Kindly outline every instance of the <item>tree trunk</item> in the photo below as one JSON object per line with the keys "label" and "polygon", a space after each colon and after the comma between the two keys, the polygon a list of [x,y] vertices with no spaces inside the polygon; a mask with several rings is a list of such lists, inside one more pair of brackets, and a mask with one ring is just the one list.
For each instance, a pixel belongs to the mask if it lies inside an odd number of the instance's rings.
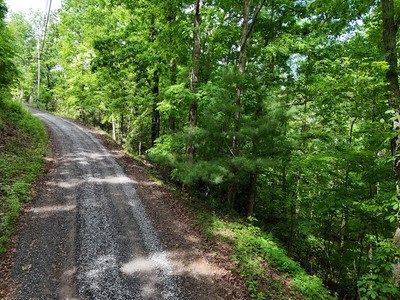
{"label": "tree trunk", "polygon": [[118,143],[122,146],[123,146],[125,137],[126,137],[125,122],[124,114],[121,111],[120,116],[120,126],[119,131],[120,135],[119,140],[120,142]]}
{"label": "tree trunk", "polygon": [[254,214],[254,210],[255,204],[256,195],[257,175],[256,173],[250,173],[249,180],[250,178],[249,188],[250,186],[249,193],[247,211],[247,216],[250,216]]}
{"label": "tree trunk", "polygon": [[51,69],[52,69],[50,65],[48,64],[46,64],[46,72],[47,70],[46,75],[47,85],[47,89],[51,90],[52,89],[51,78],[50,73],[51,75]]}
{"label": "tree trunk", "polygon": [[[394,13],[394,0],[381,0],[382,10],[383,32],[383,42],[386,55],[386,61],[388,65],[388,69],[386,73],[386,79],[389,85],[389,103],[391,108],[395,111],[395,114],[398,118],[400,114],[399,109],[400,95],[397,66],[396,37],[398,26],[395,20]],[[393,156],[397,155],[400,145],[398,134],[400,130],[399,122],[398,119],[393,122],[393,130],[398,135],[391,140],[391,147]],[[399,193],[400,159],[395,158],[393,165],[393,169],[395,176],[397,193]],[[395,263],[393,275],[394,277],[394,282],[396,286],[400,286],[400,262]],[[400,250],[400,225],[399,220],[394,237],[394,243],[396,248]]]}
{"label": "tree trunk", "polygon": [[384,49],[386,53],[386,58],[385,58],[389,68],[386,73],[386,79],[389,84],[390,100],[390,106],[397,111],[399,109],[400,97],[399,83],[398,78],[397,63],[396,36],[398,29],[394,16],[394,4],[393,0],[382,0],[383,35]]}
{"label": "tree trunk", "polygon": [[21,90],[19,98],[19,102],[22,103],[23,103],[25,95],[24,85],[22,83],[21,86]]}
{"label": "tree trunk", "polygon": [[[171,2],[168,6],[167,12],[166,19],[168,26],[174,28],[177,23],[177,12],[178,8]],[[170,85],[176,85],[177,81],[177,67],[176,58],[173,57],[170,61]],[[170,114],[168,118],[168,128],[170,132],[175,132],[176,130],[176,118],[175,114],[171,113]],[[169,43],[174,46],[174,38],[175,32],[170,31],[170,34],[169,39]]]}
{"label": "tree trunk", "polygon": [[[196,0],[195,5],[194,27],[193,36],[192,65],[193,63],[192,70],[190,80],[190,88],[192,93],[195,94],[197,93],[198,86],[200,82],[200,70],[201,48],[201,26],[202,20],[201,15],[201,11],[203,3],[203,0]],[[189,108],[189,127],[194,128],[197,124],[197,116],[198,104],[195,96]],[[187,153],[192,156],[194,155],[194,146],[192,143],[188,146]]]}
{"label": "tree trunk", "polygon": [[116,140],[116,124],[114,114],[112,116],[112,137],[115,142]]}
{"label": "tree trunk", "polygon": [[157,107],[159,94],[159,75],[157,70],[155,70],[153,74],[153,87],[152,92],[154,97],[152,109],[152,113],[151,134],[151,145],[154,146],[155,144],[155,140],[159,137],[160,133],[160,113]]}
{"label": "tree trunk", "polygon": [[228,190],[227,201],[228,205],[233,208],[236,202],[237,188],[237,183],[234,181],[232,181],[228,186]]}
{"label": "tree trunk", "polygon": [[[194,25],[193,38],[192,61],[192,65],[193,63],[190,81],[190,87],[192,92],[195,93],[197,92],[197,88],[200,81],[200,70],[201,48],[201,25],[202,21],[201,14],[202,4],[203,6],[203,0],[196,0],[195,6]],[[190,120],[195,126],[196,122],[196,118]]]}
{"label": "tree trunk", "polygon": [[[242,102],[242,98],[244,87],[242,81],[242,76],[245,72],[247,63],[247,42],[249,31],[248,33],[249,16],[251,0],[246,0],[244,4],[243,19],[241,32],[240,47],[239,55],[237,63],[239,75],[239,82],[236,87],[236,94],[234,120],[234,135],[232,139],[232,155],[235,157],[239,156],[240,152],[240,140],[238,136],[239,135],[241,118]],[[228,204],[233,207],[235,204],[237,191],[238,189],[236,181],[232,181],[229,185],[228,189]]]}
{"label": "tree trunk", "polygon": [[140,141],[138,147],[138,155],[141,156],[142,154],[142,141]]}
{"label": "tree trunk", "polygon": [[[171,85],[175,85],[177,82],[177,65],[175,59],[172,59],[170,63],[171,73],[170,82],[171,80]],[[168,121],[169,129],[171,132],[175,132],[176,130],[176,119],[175,115],[171,114],[170,115]]]}
{"label": "tree trunk", "polygon": [[238,156],[240,151],[240,141],[238,135],[240,128],[240,124],[242,105],[242,98],[244,87],[242,81],[242,76],[245,72],[247,63],[247,48],[248,30],[249,16],[251,0],[246,0],[244,6],[244,10],[242,28],[241,32],[240,49],[238,61],[239,82],[236,88],[236,110],[234,116],[234,130],[235,134],[233,138],[232,150],[233,156]]}

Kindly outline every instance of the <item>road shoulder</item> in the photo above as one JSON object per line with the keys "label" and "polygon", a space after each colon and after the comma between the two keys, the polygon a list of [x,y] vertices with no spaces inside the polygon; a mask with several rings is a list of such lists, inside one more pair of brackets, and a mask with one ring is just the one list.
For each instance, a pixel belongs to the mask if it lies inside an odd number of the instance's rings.
{"label": "road shoulder", "polygon": [[[148,175],[148,167],[134,160],[127,154],[109,137],[99,130],[85,126],[90,133],[101,141],[104,146],[110,151],[127,176],[136,182],[135,187],[161,239],[173,265],[174,271],[181,285],[189,299],[197,299],[201,294],[203,299],[249,299],[245,282],[235,273],[231,271],[234,267],[229,257],[233,250],[229,246],[207,239],[199,227],[195,225],[195,217],[185,205],[187,199],[173,190],[150,179]],[[2,262],[0,273],[1,280],[0,291],[2,287],[8,294],[12,294],[13,285],[11,273],[16,251],[16,242],[20,237],[22,228],[26,221],[26,213],[35,202],[40,189],[49,178],[49,174],[54,164],[57,160],[57,150],[52,138],[51,130],[49,130],[49,146],[46,158],[47,163],[44,172],[36,182],[32,191],[32,202],[25,209],[20,218],[8,252],[0,258]],[[0,298],[9,299],[4,295],[0,294]]]}
{"label": "road shoulder", "polygon": [[51,130],[47,127],[48,137],[48,142],[46,156],[45,154],[43,168],[41,173],[32,185],[29,197],[31,201],[25,205],[21,211],[20,215],[14,229],[13,235],[9,243],[7,253],[0,253],[0,299],[11,299],[11,295],[15,292],[15,284],[12,277],[12,271],[16,253],[17,243],[20,238],[21,232],[27,220],[28,213],[37,200],[38,192],[48,178],[48,175],[53,167],[56,157],[55,153],[56,151]]}
{"label": "road shoulder", "polygon": [[150,167],[146,166],[130,157],[120,146],[104,133],[94,128],[89,128],[90,133],[101,141],[105,147],[109,150],[127,175],[136,183],[135,187],[153,223],[161,238],[173,264],[174,270],[189,297],[193,299],[198,299],[198,295],[207,295],[207,299],[249,299],[245,282],[236,273],[232,272],[233,264],[229,257],[233,250],[229,245],[207,239],[199,227],[195,225],[195,218],[185,204],[188,199],[166,186],[156,182],[147,175]]}

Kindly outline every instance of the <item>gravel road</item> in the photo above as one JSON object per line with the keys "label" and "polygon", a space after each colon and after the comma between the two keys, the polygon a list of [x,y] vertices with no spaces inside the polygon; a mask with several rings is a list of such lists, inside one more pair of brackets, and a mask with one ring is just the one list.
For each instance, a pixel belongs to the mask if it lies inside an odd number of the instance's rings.
{"label": "gravel road", "polygon": [[34,202],[25,217],[26,223],[21,229],[17,244],[12,275],[16,286],[13,299],[186,299],[177,278],[173,273],[170,260],[135,190],[133,180],[127,177],[110,153],[102,144],[83,128],[67,120],[32,109],[33,113],[38,117],[51,129],[56,159],[41,186]]}

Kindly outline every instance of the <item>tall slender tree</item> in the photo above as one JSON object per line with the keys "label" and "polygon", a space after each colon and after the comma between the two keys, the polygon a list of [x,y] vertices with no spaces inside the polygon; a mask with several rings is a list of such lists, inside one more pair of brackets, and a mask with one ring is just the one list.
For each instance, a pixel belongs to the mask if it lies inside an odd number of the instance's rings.
{"label": "tall slender tree", "polygon": [[[239,53],[237,61],[237,65],[239,78],[239,81],[236,87],[236,97],[234,117],[234,134],[232,144],[232,155],[237,158],[240,154],[240,142],[241,112],[243,108],[243,91],[244,93],[243,77],[246,71],[247,63],[248,60],[247,53],[249,45],[249,39],[253,33],[258,16],[266,1],[262,0],[260,4],[254,8],[254,14],[250,17],[250,12],[252,5],[252,0],[245,0],[243,7],[243,16],[241,30],[239,49]],[[250,193],[249,195],[247,212],[249,215],[253,214],[255,197],[256,193],[255,191],[257,175],[252,172],[249,177],[250,179]],[[233,207],[236,201],[237,187],[235,180],[233,180],[229,187],[228,198],[228,203]]]}
{"label": "tall slender tree", "polygon": [[[396,48],[397,40],[396,36],[400,22],[400,16],[395,16],[394,0],[381,0],[383,39],[383,43],[385,54],[385,58],[388,65],[388,69],[386,72],[386,79],[388,83],[389,94],[388,92],[390,106],[393,111],[394,118],[393,125],[393,130],[396,135],[391,141],[392,155],[394,156],[393,169],[395,176],[397,193],[400,194],[399,179],[400,181],[400,158],[398,157],[398,153],[400,145],[399,135],[400,129],[400,93],[398,75],[398,67],[397,46]],[[394,280],[396,285],[400,286],[400,260],[394,265]],[[394,243],[398,250],[400,250],[400,220],[399,218],[394,238]]]}
{"label": "tall slender tree", "polygon": [[[193,36],[192,59],[192,68],[190,76],[190,89],[193,95],[193,99],[189,109],[189,126],[192,131],[197,125],[198,103],[197,96],[198,88],[200,81],[200,75],[201,53],[201,25],[202,21],[201,12],[203,4],[203,0],[196,0],[194,7]],[[191,142],[187,150],[188,154],[193,157],[195,149],[193,142]]]}

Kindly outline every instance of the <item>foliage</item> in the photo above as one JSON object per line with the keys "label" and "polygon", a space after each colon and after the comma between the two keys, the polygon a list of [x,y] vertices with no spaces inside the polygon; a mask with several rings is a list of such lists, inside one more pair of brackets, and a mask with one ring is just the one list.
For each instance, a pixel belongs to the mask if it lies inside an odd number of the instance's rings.
{"label": "foliage", "polygon": [[236,265],[237,270],[246,281],[252,299],[293,299],[333,299],[318,277],[312,276],[306,274],[299,264],[290,259],[285,251],[270,234],[264,233],[257,227],[251,224],[257,220],[250,217],[248,221],[238,218],[235,221],[224,218],[221,213],[203,211],[197,207],[195,209],[198,222],[209,236],[216,239],[220,239],[233,245],[235,249],[232,258]]}
{"label": "foliage", "polygon": [[[258,275],[267,271],[262,262],[275,265],[277,271],[292,275],[291,287],[309,298],[324,296],[321,279],[332,293],[347,299],[397,297],[388,268],[396,260],[388,245],[395,229],[398,216],[398,197],[392,169],[393,159],[389,144],[395,134],[391,131],[394,110],[389,104],[385,75],[388,69],[383,50],[380,6],[377,1],[259,1],[204,1],[201,10],[200,45],[194,42],[195,1],[172,0],[156,1],[67,0],[50,25],[43,58],[42,91],[46,108],[67,114],[107,130],[124,147],[156,164],[163,174],[191,194],[202,199],[213,199],[215,206],[232,209],[243,217],[255,216],[257,226],[237,225],[237,260],[255,298],[284,296],[286,279],[268,282],[273,294],[269,295]],[[18,89],[30,90],[34,84],[34,31],[41,18],[32,15],[28,21],[15,14],[9,25],[18,46],[19,59],[15,60],[24,78]],[[193,89],[193,72],[199,61],[200,69]],[[266,232],[271,232],[285,250],[284,252]],[[394,15],[398,15],[400,5],[397,0]],[[200,46],[201,56],[194,55]]]}
{"label": "foliage", "polygon": [[10,31],[5,21],[5,17],[7,12],[7,8],[3,0],[0,0],[0,102],[8,94],[11,84],[16,80],[17,72],[13,59],[15,55],[15,48],[13,44],[13,36]]}
{"label": "foliage", "polygon": [[370,272],[359,279],[358,284],[362,300],[375,299],[395,299],[400,297],[400,292],[392,283],[386,279],[390,277],[393,271],[393,266],[392,262],[399,253],[397,253],[392,242],[388,240],[377,243],[371,240],[371,245],[370,262],[368,266]]}
{"label": "foliage", "polygon": [[46,151],[47,139],[47,135],[43,124],[35,118],[24,108],[19,104],[8,100],[0,103],[0,121],[1,131],[0,135],[2,142],[0,149],[0,210],[1,214],[0,229],[0,252],[5,252],[15,224],[23,206],[29,201],[29,194],[31,185],[41,171],[43,164],[43,157]]}

